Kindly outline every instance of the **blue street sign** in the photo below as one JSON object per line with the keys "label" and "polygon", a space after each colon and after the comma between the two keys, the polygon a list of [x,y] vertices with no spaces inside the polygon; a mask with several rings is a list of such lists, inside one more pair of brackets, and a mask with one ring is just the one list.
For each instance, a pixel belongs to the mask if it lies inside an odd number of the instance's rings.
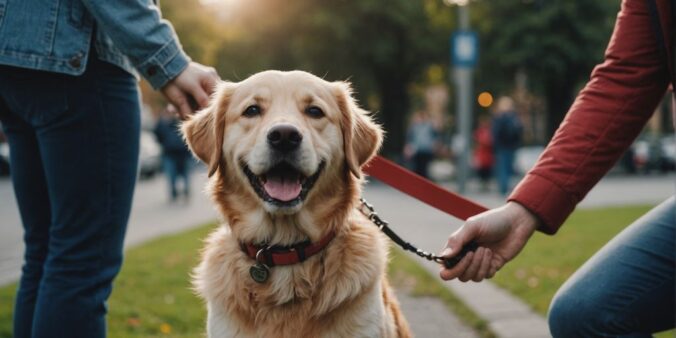
{"label": "blue street sign", "polygon": [[451,37],[451,54],[452,64],[457,67],[462,67],[471,68],[475,66],[477,62],[479,49],[478,42],[478,34],[474,31],[456,31]]}

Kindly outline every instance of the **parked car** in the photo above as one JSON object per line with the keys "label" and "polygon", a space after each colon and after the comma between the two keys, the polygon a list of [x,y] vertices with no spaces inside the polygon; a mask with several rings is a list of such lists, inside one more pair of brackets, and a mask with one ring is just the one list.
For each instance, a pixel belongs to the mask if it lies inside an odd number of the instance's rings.
{"label": "parked car", "polygon": [[0,143],[0,177],[7,176],[9,176],[10,172],[9,163],[9,147],[7,143],[1,142]]}
{"label": "parked car", "polygon": [[162,171],[162,167],[161,148],[154,135],[151,131],[142,130],[140,139],[139,172],[139,178],[143,180],[151,178],[156,174]]}
{"label": "parked car", "polygon": [[664,137],[652,136],[640,137],[632,146],[633,158],[633,163],[637,171],[641,173],[648,173],[652,171],[668,172],[676,169],[676,136],[672,135],[662,136]]}
{"label": "parked car", "polygon": [[521,175],[525,175],[536,163],[540,156],[544,150],[544,146],[525,146],[518,149],[515,154],[515,158],[514,169],[516,174]]}
{"label": "parked car", "polygon": [[664,171],[676,171],[676,134],[671,134],[660,139],[661,151],[660,161],[661,165],[661,169]]}

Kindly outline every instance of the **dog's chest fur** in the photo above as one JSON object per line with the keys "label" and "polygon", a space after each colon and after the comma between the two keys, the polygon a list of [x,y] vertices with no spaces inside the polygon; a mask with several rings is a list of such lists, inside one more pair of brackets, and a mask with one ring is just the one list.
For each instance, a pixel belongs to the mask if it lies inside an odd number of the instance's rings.
{"label": "dog's chest fur", "polygon": [[269,280],[262,284],[255,283],[249,275],[249,269],[254,262],[242,252],[237,241],[226,224],[218,229],[209,237],[202,262],[195,270],[195,285],[198,291],[207,301],[209,310],[208,329],[209,337],[354,337],[394,336],[396,328],[389,305],[384,303],[390,291],[384,277],[387,253],[387,242],[375,227],[362,217],[352,217],[325,250],[302,263],[272,268]]}

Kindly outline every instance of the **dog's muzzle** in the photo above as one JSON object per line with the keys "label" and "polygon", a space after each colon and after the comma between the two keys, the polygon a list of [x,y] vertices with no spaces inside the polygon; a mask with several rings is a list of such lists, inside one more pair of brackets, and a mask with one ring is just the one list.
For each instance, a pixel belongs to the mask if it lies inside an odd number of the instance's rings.
{"label": "dog's muzzle", "polygon": [[305,176],[291,164],[286,161],[281,161],[262,174],[258,175],[252,172],[247,165],[243,165],[243,170],[255,192],[264,201],[279,207],[292,207],[302,202],[315,184],[325,165],[325,162],[321,162],[314,174],[308,177]]}

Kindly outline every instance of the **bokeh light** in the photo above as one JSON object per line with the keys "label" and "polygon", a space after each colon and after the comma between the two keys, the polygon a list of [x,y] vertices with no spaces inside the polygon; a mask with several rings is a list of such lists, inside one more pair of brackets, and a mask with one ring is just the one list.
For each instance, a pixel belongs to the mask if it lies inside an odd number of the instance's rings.
{"label": "bokeh light", "polygon": [[492,105],[494,100],[492,94],[488,92],[483,92],[479,94],[477,99],[478,103],[481,107],[487,108],[491,106]]}

